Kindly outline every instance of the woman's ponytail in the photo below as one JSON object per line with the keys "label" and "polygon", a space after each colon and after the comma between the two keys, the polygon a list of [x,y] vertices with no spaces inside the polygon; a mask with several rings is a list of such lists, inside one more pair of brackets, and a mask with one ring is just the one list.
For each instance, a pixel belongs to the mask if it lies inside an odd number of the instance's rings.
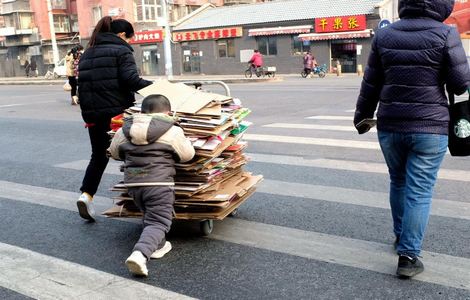
{"label": "woman's ponytail", "polygon": [[111,25],[113,21],[111,17],[109,16],[105,16],[97,23],[95,27],[87,47],[94,47],[96,42],[96,38],[98,34],[99,33],[108,32],[112,32],[111,27]]}

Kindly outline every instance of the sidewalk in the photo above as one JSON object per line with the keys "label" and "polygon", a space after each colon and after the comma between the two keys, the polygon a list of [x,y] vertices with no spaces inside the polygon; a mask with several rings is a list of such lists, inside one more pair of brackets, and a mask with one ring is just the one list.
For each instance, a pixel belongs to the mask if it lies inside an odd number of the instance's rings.
{"label": "sidewalk", "polygon": [[[188,81],[205,81],[220,80],[226,83],[246,83],[269,82],[277,82],[283,80],[283,75],[277,75],[273,78],[266,77],[262,78],[246,78],[242,75],[184,75],[174,76],[173,82]],[[0,85],[59,85],[64,84],[68,79],[64,77],[57,79],[48,80],[41,76],[36,77],[0,77]],[[165,76],[144,76],[145,79],[152,80],[165,79]]]}

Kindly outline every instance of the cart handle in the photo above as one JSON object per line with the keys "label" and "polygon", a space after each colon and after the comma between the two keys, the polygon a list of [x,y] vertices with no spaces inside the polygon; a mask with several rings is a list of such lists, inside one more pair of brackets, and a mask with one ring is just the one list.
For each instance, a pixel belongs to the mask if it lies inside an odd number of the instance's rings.
{"label": "cart handle", "polygon": [[182,81],[181,83],[185,84],[189,84],[194,85],[194,84],[207,85],[219,85],[223,87],[227,96],[231,97],[231,92],[229,87],[225,82],[221,81],[205,81],[195,80],[193,81]]}

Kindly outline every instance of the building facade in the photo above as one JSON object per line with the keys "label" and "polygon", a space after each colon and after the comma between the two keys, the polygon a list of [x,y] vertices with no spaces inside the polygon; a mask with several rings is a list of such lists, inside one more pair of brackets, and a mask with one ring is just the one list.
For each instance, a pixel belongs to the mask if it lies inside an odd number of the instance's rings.
{"label": "building facade", "polygon": [[[156,75],[161,74],[164,68],[161,63],[162,48],[159,43],[162,39],[161,27],[162,23],[162,11],[161,0],[51,0],[54,28],[61,59],[75,45],[79,43],[85,46],[88,42],[95,25],[102,16],[109,15],[115,18],[125,18],[134,24],[138,36],[143,38],[133,41],[137,61],[144,75]],[[44,74],[53,62],[50,27],[46,0],[0,0],[0,76],[21,76],[25,74],[23,66],[26,60],[34,60],[38,65],[39,73]],[[224,5],[223,0],[174,0],[168,9],[171,20],[179,19],[191,13],[203,5],[209,3],[215,6]]]}
{"label": "building facade", "polygon": [[[1,0],[1,6],[0,15],[2,19],[0,23],[0,37],[2,37],[2,41],[0,41],[0,76],[17,76],[24,75],[24,70],[23,66],[26,60],[35,61],[41,73],[45,72],[47,65],[52,63],[52,56],[51,37],[47,5],[47,1],[27,0]],[[78,20],[75,0],[51,0],[51,5],[53,17],[53,22],[58,45],[60,52],[64,55],[71,45],[79,42],[78,33]]]}
{"label": "building facade", "polygon": [[324,64],[331,70],[340,64],[344,73],[356,73],[359,65],[365,66],[369,54],[373,34],[378,28],[380,17],[376,8],[377,1],[356,1],[338,0],[333,7],[329,1],[319,0],[313,7],[310,0],[293,0],[284,2],[274,2],[228,7],[210,8],[174,28],[173,33],[174,74],[243,74],[254,49],[258,49],[263,54],[265,66],[276,66],[278,73],[299,73],[303,68],[303,54],[311,50],[319,64]]}

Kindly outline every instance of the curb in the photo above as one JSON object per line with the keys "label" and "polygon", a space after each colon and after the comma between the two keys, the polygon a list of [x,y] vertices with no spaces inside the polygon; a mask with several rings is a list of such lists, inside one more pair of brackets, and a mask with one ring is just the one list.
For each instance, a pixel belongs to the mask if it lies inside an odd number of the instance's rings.
{"label": "curb", "polygon": [[[174,82],[197,81],[222,81],[226,83],[230,83],[234,84],[239,83],[250,83],[271,82],[278,82],[283,81],[283,77],[265,78],[248,78],[250,79],[242,78],[222,79],[210,78],[205,78],[196,78],[174,79],[169,81]],[[0,80],[0,85],[63,85],[65,82],[65,80],[18,80],[4,81]]]}

